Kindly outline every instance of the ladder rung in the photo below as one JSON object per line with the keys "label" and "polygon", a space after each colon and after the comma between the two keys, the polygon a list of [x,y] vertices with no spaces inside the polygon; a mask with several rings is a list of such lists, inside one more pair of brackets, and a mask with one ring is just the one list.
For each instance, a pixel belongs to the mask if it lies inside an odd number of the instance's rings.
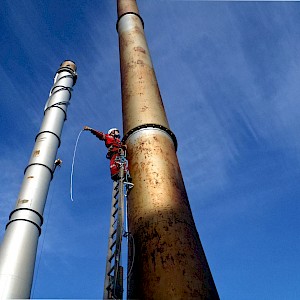
{"label": "ladder rung", "polygon": [[109,275],[113,272],[114,268],[114,265],[109,271],[107,275]]}
{"label": "ladder rung", "polygon": [[114,276],[110,275],[108,275],[109,277],[109,283],[107,287],[106,288],[109,292],[110,288],[112,290],[114,283],[113,285],[114,281]]}
{"label": "ladder rung", "polygon": [[116,241],[114,241],[110,247],[110,249],[111,251],[116,244]]}
{"label": "ladder rung", "polygon": [[114,212],[112,216],[115,217],[116,213],[118,212],[118,208],[116,208],[116,210]]}
{"label": "ladder rung", "polygon": [[109,259],[110,264],[112,260],[115,256],[115,251]]}
{"label": "ladder rung", "polygon": [[117,229],[114,229],[113,233],[111,234],[111,238],[113,238],[117,231]]}
{"label": "ladder rung", "polygon": [[119,190],[120,189],[116,190],[113,196],[115,199],[118,194],[119,194]]}

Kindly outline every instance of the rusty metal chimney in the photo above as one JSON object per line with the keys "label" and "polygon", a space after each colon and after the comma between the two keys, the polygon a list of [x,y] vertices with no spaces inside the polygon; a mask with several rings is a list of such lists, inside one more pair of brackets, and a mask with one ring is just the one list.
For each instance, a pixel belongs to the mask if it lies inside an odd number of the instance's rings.
{"label": "rusty metal chimney", "polygon": [[137,7],[136,0],[118,0],[118,17],[117,28],[119,37],[123,116],[124,140],[128,147],[128,158],[130,171],[135,185],[128,197],[128,217],[129,231],[134,239],[131,245],[128,266],[130,272],[128,280],[128,299],[219,299],[218,295],[195,225],[189,203],[176,154],[177,143],[175,135],[170,130],[143,30],[144,24]]}

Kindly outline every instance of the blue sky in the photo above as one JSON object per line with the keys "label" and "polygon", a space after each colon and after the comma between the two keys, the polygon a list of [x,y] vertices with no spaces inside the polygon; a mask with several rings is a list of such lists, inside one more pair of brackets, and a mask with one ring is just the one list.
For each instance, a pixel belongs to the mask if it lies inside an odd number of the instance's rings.
{"label": "blue sky", "polygon": [[[145,32],[170,125],[178,140],[178,156],[197,228],[221,299],[235,300],[252,299],[299,299],[300,295],[299,187],[300,173],[300,2],[243,2],[151,1],[139,0],[138,4],[145,23]],[[84,124],[105,131],[112,127],[122,128],[118,43],[115,1],[53,1],[7,0],[2,2],[0,17],[1,40],[0,59],[0,112],[1,149],[0,236],[2,240],[8,216],[15,204],[23,177],[23,171],[27,164],[43,117],[43,109],[57,69],[64,59],[74,60],[78,67],[78,80],[73,93],[58,155],[63,161],[51,184],[44,216],[45,222],[39,243],[33,293],[33,298],[86,298],[101,299],[102,295],[107,244],[112,183],[109,177],[108,162],[104,145],[89,133],[83,133],[79,141],[74,173],[74,203],[70,199],[70,175],[73,151],[77,136]]]}

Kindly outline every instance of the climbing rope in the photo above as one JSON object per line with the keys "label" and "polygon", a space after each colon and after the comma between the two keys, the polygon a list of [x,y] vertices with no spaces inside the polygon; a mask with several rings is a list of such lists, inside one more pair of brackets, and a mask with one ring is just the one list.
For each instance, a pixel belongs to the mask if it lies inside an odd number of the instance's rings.
{"label": "climbing rope", "polygon": [[77,138],[74,149],[73,157],[72,162],[71,172],[70,179],[70,197],[72,202],[74,201],[73,196],[73,181],[74,167],[75,159],[77,148],[78,143],[81,133],[85,130],[81,130],[78,135]]}

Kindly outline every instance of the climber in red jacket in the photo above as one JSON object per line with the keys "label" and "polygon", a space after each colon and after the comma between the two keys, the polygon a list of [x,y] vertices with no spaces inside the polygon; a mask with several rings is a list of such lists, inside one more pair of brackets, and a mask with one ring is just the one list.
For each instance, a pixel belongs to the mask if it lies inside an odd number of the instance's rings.
{"label": "climber in red jacket", "polygon": [[[84,130],[89,131],[93,134],[99,139],[104,141],[106,146],[108,150],[106,157],[106,158],[110,160],[110,168],[111,176],[112,180],[117,181],[119,178],[118,173],[119,175],[119,170],[120,166],[116,161],[118,158],[120,154],[120,149],[125,150],[127,149],[126,145],[121,142],[119,130],[117,128],[113,128],[109,130],[107,134],[95,130],[85,125]],[[125,166],[125,177],[128,173],[127,166]]]}

